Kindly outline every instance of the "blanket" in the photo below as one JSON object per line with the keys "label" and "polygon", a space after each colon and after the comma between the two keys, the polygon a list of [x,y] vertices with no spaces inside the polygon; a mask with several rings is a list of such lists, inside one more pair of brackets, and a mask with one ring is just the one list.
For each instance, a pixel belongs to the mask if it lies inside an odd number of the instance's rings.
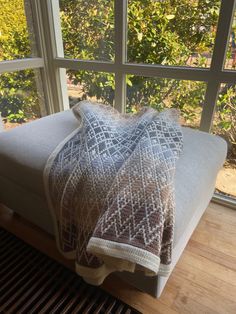
{"label": "blanket", "polygon": [[46,192],[54,223],[58,249],[64,256],[75,260],[77,273],[90,283],[96,285],[101,284],[108,274],[115,271],[142,271],[147,275],[168,275],[170,270],[174,227],[174,178],[176,162],[182,150],[183,142],[181,128],[178,122],[178,112],[174,109],[169,109],[159,113],[151,108],[143,108],[138,114],[121,114],[110,106],[83,101],[74,107],[73,111],[79,122],[78,128],[61,143],[50,156],[45,167],[44,178]]}

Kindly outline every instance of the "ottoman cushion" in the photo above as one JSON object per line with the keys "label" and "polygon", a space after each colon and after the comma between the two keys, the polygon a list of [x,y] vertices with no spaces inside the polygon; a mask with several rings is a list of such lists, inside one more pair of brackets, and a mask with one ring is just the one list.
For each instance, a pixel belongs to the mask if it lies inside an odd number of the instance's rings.
{"label": "ottoman cushion", "polygon": [[[16,206],[22,215],[37,224],[48,232],[53,233],[52,224],[48,220],[50,216],[45,197],[43,182],[43,170],[48,157],[57,145],[78,126],[78,121],[73,115],[72,110],[61,112],[24,125],[7,132],[0,133],[0,201],[16,210]],[[225,141],[219,137],[215,136],[188,128],[183,128],[184,147],[183,154],[177,162],[175,184],[176,206],[176,216],[174,246],[184,231],[195,211],[199,208],[206,207],[211,198],[214,188],[217,173],[225,160],[227,148]]]}
{"label": "ottoman cushion", "polygon": [[59,113],[43,118],[6,132],[0,133],[0,176],[10,180],[15,183],[32,192],[44,197],[44,190],[42,178],[42,172],[48,157],[60,141],[61,141],[75,129],[78,125],[78,121],[74,116],[71,110]]}

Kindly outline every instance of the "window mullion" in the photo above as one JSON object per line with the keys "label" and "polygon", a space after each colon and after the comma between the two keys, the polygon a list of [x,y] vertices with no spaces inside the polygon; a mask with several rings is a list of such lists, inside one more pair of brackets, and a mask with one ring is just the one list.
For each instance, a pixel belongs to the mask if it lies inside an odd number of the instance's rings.
{"label": "window mullion", "polygon": [[40,69],[40,73],[42,78],[42,86],[44,97],[44,105],[45,111],[43,115],[49,114],[53,112],[54,112],[52,106],[53,103],[50,91],[51,90],[49,86],[49,78],[47,72],[48,72],[47,65],[45,61],[46,52],[46,48],[43,31],[43,27],[42,16],[41,7],[38,1],[36,0],[31,0],[30,3],[31,4],[32,16],[34,27],[36,46],[38,56],[42,58],[43,62],[43,68]]}
{"label": "window mullion", "polygon": [[[59,0],[50,0],[49,2],[51,6],[52,12],[52,19],[54,34],[53,33],[55,40],[54,50],[55,48],[54,55],[54,60],[55,58],[56,57],[60,57],[64,58],[64,51],[62,35],[61,26],[60,15],[60,11]],[[69,102],[67,89],[66,74],[66,69],[61,68],[57,68],[54,63],[54,67],[57,72],[56,72],[58,84],[60,85],[59,90],[60,94],[59,97],[61,98],[62,108],[60,108],[64,110],[69,109]]]}
{"label": "window mullion", "polygon": [[228,47],[229,38],[231,30],[231,26],[233,21],[234,13],[236,2],[236,0],[222,0],[219,17],[218,25],[217,29],[215,42],[212,59],[211,66],[210,70],[217,73],[217,72],[222,71],[224,67],[225,59]]}
{"label": "window mullion", "polygon": [[207,132],[211,132],[210,131],[213,120],[214,113],[218,97],[220,85],[221,84],[217,81],[212,80],[208,82],[205,97],[204,105],[202,115],[201,117],[200,130]]}
{"label": "window mullion", "polygon": [[17,71],[21,70],[32,69],[41,68],[44,66],[44,62],[42,58],[38,58],[34,57],[36,58],[29,58],[12,60],[0,61],[0,73]]}
{"label": "window mullion", "polygon": [[213,53],[210,71],[214,79],[215,76],[216,80],[212,79],[212,80],[208,82],[206,93],[204,106],[200,125],[200,129],[204,131],[209,132],[211,128],[214,113],[216,106],[220,84],[217,80],[218,74],[223,70],[225,61],[226,54],[228,46],[229,37],[231,29],[236,1],[236,0],[222,0],[219,18],[218,25]]}
{"label": "window mullion", "polygon": [[55,14],[53,14],[53,10],[55,10],[55,6],[57,1],[53,0],[53,5],[51,0],[44,0],[42,1],[32,0],[32,5],[37,34],[38,44],[40,54],[44,60],[44,66],[42,74],[43,80],[44,89],[47,99],[47,110],[49,114],[60,111],[65,109],[65,105],[62,93],[63,93],[61,78],[61,73],[59,68],[55,67],[54,60],[57,56],[58,47],[57,46],[58,40],[56,40],[55,26],[54,21]]}
{"label": "window mullion", "polygon": [[126,52],[127,22],[127,0],[115,0],[115,6],[114,10],[115,14],[115,108],[121,112],[125,112],[126,100],[126,80],[125,73],[122,72],[122,67],[126,60]]}

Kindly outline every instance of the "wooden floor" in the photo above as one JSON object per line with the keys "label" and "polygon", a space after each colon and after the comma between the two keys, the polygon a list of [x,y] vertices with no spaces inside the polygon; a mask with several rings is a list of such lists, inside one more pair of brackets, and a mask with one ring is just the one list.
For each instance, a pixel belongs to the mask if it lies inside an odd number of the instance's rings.
{"label": "wooden floor", "polygon": [[[190,314],[220,313],[224,314],[229,313],[236,314],[236,211],[211,203],[206,211],[197,228],[191,238],[183,254],[169,280],[159,301],[129,286],[113,275],[107,279],[101,288],[103,288],[137,309],[143,313],[153,314],[154,313],[186,313]],[[0,225],[18,236],[45,253],[63,263],[68,267],[73,268],[73,265],[64,260],[57,251],[54,242],[52,238],[26,222],[18,216],[13,215],[10,211],[0,206]]]}

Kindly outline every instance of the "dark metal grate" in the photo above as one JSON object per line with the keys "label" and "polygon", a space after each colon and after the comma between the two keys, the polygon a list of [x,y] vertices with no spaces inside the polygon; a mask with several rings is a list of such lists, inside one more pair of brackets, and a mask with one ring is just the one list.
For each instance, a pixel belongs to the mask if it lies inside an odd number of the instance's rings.
{"label": "dark metal grate", "polygon": [[87,284],[77,275],[25,243],[13,235],[0,228],[0,313],[44,313],[103,313],[117,313],[135,314],[139,312],[100,289]]}

